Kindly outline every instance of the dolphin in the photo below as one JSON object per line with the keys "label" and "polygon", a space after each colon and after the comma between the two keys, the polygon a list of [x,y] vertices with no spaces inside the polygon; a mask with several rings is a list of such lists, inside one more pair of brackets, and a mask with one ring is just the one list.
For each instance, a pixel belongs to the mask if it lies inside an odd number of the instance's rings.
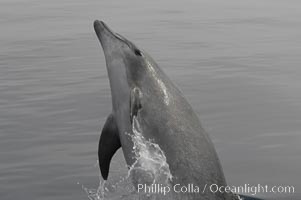
{"label": "dolphin", "polygon": [[[133,154],[133,142],[130,136],[133,132],[132,126],[134,117],[139,120],[143,136],[148,140],[150,140],[159,145],[165,154],[168,165],[173,178],[171,182],[172,185],[179,184],[184,185],[193,184],[199,186],[215,184],[219,186],[226,186],[226,182],[224,176],[221,165],[213,144],[209,136],[202,127],[198,117],[182,93],[168,77],[165,73],[150,56],[143,50],[139,48],[132,42],[119,34],[112,31],[104,22],[96,20],[94,24],[95,31],[103,49],[109,78],[112,98],[112,112],[108,117],[105,123],[100,137],[98,150],[99,164],[101,175],[105,181],[108,177],[111,158],[121,146],[127,165],[130,166],[135,162],[135,157]],[[207,190],[196,193],[192,193],[179,194],[172,199],[195,199],[228,200],[239,199],[231,193],[213,192]]]}

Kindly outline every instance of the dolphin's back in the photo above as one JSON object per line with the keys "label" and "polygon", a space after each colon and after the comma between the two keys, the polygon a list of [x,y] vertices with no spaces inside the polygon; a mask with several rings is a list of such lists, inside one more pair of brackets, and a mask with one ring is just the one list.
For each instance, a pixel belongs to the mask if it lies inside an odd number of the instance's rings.
{"label": "dolphin's back", "polygon": [[[152,140],[160,146],[165,153],[167,158],[171,172],[174,176],[173,184],[194,184],[201,187],[212,184],[216,184],[224,187],[226,183],[224,176],[216,151],[208,135],[202,127],[198,117],[182,93],[156,64],[154,61],[150,67],[152,67],[150,75],[145,77],[141,84],[140,88],[143,94],[142,108],[140,112],[140,117],[143,131],[145,136]],[[225,199],[224,194],[215,194],[207,192],[202,195],[212,199]]]}

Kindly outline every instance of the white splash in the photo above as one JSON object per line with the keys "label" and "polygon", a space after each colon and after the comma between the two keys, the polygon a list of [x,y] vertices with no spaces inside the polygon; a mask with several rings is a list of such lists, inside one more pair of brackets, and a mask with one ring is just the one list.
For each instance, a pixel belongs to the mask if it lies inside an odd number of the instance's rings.
{"label": "white splash", "polygon": [[98,189],[89,189],[83,186],[81,187],[86,193],[90,200],[115,200],[119,199],[126,200],[147,199],[151,198],[151,195],[138,193],[135,189],[139,183],[149,185],[153,184],[158,183],[165,185],[169,185],[172,178],[170,171],[169,166],[166,160],[166,157],[163,151],[159,146],[159,145],[151,141],[147,140],[143,137],[143,133],[139,121],[135,115],[133,118],[132,133],[126,133],[132,140],[134,145],[133,148],[134,157],[136,161],[130,167],[127,175],[120,177],[118,181],[113,181],[111,180],[105,181],[100,178]]}
{"label": "white splash", "polygon": [[163,151],[158,144],[148,141],[143,137],[141,128],[138,120],[136,116],[134,116],[132,126],[133,135],[130,135],[134,144],[133,149],[135,156],[136,161],[130,168],[128,174],[129,178],[131,175],[134,183],[135,184],[141,183],[146,184],[161,183],[168,184],[172,177],[170,171],[169,166],[166,160],[166,157]]}

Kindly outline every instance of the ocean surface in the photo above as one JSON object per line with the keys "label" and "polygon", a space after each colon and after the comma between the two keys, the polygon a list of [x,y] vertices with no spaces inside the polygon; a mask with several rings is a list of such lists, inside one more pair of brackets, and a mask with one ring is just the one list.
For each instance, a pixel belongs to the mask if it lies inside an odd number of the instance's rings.
{"label": "ocean surface", "polygon": [[[259,197],[273,196],[274,199],[301,199],[301,172],[301,0],[232,0],[142,1],[134,0],[116,1],[94,0],[49,0],[45,1],[31,0],[0,0],[0,200],[22,199],[59,200],[89,199],[86,188],[99,188],[99,170],[97,162],[98,141],[101,129],[111,109],[110,89],[102,50],[93,29],[93,20],[98,19],[103,20],[115,31],[121,34],[149,53],[183,92],[199,116],[203,125],[211,137],[217,150],[228,184],[232,186],[265,184],[272,186],[283,186],[290,185],[295,187],[295,194],[258,194]],[[120,150],[112,160],[109,180],[117,180],[127,175],[127,168]]]}

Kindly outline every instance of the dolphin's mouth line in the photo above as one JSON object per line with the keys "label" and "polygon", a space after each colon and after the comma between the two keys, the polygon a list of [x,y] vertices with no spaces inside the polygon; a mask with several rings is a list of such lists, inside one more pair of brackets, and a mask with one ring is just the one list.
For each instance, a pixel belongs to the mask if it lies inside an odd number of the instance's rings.
{"label": "dolphin's mouth line", "polygon": [[94,28],[97,34],[97,35],[101,41],[101,37],[100,37],[103,31],[101,29],[101,25],[103,29],[107,30],[110,34],[111,35],[115,37],[117,39],[121,41],[127,45],[130,49],[136,49],[135,45],[134,45],[121,35],[112,31],[103,21],[95,20],[94,23]]}
{"label": "dolphin's mouth line", "polygon": [[108,31],[110,36],[113,36],[118,39],[123,41],[123,39],[124,38],[120,37],[120,35],[112,31],[103,21],[95,20],[94,23],[94,28],[97,34],[97,36],[100,36],[105,33],[103,33],[104,31],[102,30],[104,30]]}

